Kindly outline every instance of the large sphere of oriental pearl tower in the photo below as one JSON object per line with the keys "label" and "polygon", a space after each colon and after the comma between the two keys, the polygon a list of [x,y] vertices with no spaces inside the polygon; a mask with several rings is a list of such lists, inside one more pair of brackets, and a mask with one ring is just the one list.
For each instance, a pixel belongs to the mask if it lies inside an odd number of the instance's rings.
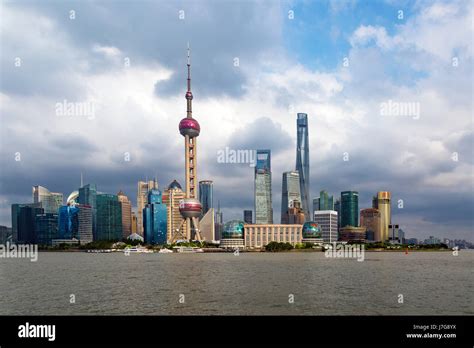
{"label": "large sphere of oriental pearl tower", "polygon": [[200,217],[202,210],[201,204],[199,200],[194,198],[186,198],[182,200],[181,200],[179,204],[179,210],[181,214],[184,218],[187,218]]}

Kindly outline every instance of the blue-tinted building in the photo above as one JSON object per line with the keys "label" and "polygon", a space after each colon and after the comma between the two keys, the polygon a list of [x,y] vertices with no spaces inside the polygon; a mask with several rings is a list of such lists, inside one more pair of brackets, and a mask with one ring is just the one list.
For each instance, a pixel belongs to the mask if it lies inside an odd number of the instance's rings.
{"label": "blue-tinted building", "polygon": [[359,193],[355,191],[345,191],[341,192],[341,196],[340,205],[341,212],[340,227],[344,227],[348,226],[359,227],[359,210],[358,205],[359,197]]}
{"label": "blue-tinted building", "polygon": [[209,180],[199,181],[199,200],[201,204],[202,208],[202,213],[203,217],[212,207],[213,209],[213,182]]}
{"label": "blue-tinted building", "polygon": [[[34,243],[34,216],[38,213],[44,213],[41,203],[27,203],[25,204],[12,204],[11,208],[12,230],[12,241],[15,243]],[[20,221],[20,213],[23,208],[37,209],[27,214],[23,212],[22,218]]]}
{"label": "blue-tinted building", "polygon": [[257,150],[256,154],[255,179],[255,224],[273,224],[272,194],[271,160],[271,150]]}
{"label": "blue-tinted building", "polygon": [[49,246],[52,245],[52,240],[58,238],[58,214],[52,213],[43,213],[41,214],[36,214],[35,219],[35,227],[36,243],[40,245],[45,245]]}
{"label": "blue-tinted building", "polygon": [[162,194],[160,190],[156,189],[151,189],[148,194],[148,203],[143,210],[144,242],[148,244],[165,244],[167,241],[167,209],[166,205],[162,203]]}
{"label": "blue-tinted building", "polygon": [[59,208],[59,223],[58,229],[59,235],[58,239],[70,239],[74,238],[79,239],[78,237],[79,221],[78,217],[79,213],[79,208],[72,206],[63,206]]}
{"label": "blue-tinted building", "polygon": [[297,113],[297,137],[296,160],[296,169],[299,173],[300,191],[303,212],[307,221],[311,220],[310,214],[309,191],[310,193],[309,180],[309,145],[308,119],[306,113]]}
{"label": "blue-tinted building", "polygon": [[100,193],[96,195],[97,218],[96,219],[96,235],[94,236],[94,240],[102,240],[117,241],[122,239],[122,222],[121,205],[117,195]]}

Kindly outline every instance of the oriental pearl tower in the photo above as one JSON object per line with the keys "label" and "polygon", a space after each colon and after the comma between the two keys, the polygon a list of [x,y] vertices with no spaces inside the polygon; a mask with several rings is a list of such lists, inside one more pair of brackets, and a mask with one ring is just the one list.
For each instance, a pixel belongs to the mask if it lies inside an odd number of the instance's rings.
{"label": "oriental pearl tower", "polygon": [[201,215],[202,209],[200,201],[196,199],[197,193],[197,138],[200,133],[200,126],[197,120],[192,117],[192,103],[193,95],[191,91],[190,60],[190,49],[188,43],[187,66],[187,91],[185,95],[187,102],[187,116],[180,121],[179,126],[180,134],[184,136],[185,142],[185,169],[186,195],[184,199],[179,202],[179,210],[183,218],[186,222],[186,236],[188,240],[202,240],[199,228],[199,221],[198,219]]}

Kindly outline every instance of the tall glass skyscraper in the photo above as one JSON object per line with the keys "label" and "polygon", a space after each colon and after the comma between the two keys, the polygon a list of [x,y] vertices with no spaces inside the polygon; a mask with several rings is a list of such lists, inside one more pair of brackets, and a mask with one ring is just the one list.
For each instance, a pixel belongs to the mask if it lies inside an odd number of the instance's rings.
{"label": "tall glass skyscraper", "polygon": [[320,191],[320,197],[317,198],[313,200],[313,211],[315,211],[334,210],[334,201],[333,196],[329,196],[329,195],[325,190],[321,190],[323,191]]}
{"label": "tall glass skyscraper", "polygon": [[307,221],[311,220],[310,213],[309,193],[310,189],[309,184],[309,164],[308,121],[306,113],[297,113],[297,137],[296,160],[296,169],[299,173],[300,190],[302,206],[302,209],[305,215]]}
{"label": "tall glass skyscraper", "polygon": [[79,188],[78,201],[79,204],[83,205],[87,205],[91,207],[92,213],[92,231],[94,240],[98,240],[97,229],[97,190],[95,184],[88,184]]}
{"label": "tall glass skyscraper", "polygon": [[59,210],[59,234],[58,239],[70,239],[74,238],[79,239],[78,236],[79,221],[78,218],[79,208],[72,206],[62,206]]}
{"label": "tall glass skyscraper", "polygon": [[281,224],[288,224],[288,208],[292,207],[292,202],[296,200],[301,203],[301,201],[299,175],[298,171],[292,171],[288,172],[284,172],[282,179],[282,190],[281,213]]}
{"label": "tall glass skyscraper", "polygon": [[137,194],[137,233],[143,237],[143,222],[142,218],[143,218],[142,212],[147,203],[148,196],[148,192],[153,189],[158,189],[158,183],[155,177],[155,180],[139,181],[137,187],[138,187]]}
{"label": "tall glass skyscraper", "polygon": [[35,231],[36,237],[35,239],[37,244],[42,245],[52,245],[52,240],[58,237],[58,213],[44,213],[42,214],[36,214],[35,219]]}
{"label": "tall glass skyscraper", "polygon": [[157,189],[151,189],[148,194],[148,203],[143,210],[144,239],[145,243],[152,244],[165,244],[167,241],[167,209],[166,205],[162,203],[162,193]]}
{"label": "tall glass skyscraper", "polygon": [[341,211],[340,228],[348,226],[359,227],[359,212],[358,205],[359,195],[357,191],[345,191],[341,193]]}
{"label": "tall glass skyscraper", "polygon": [[271,150],[257,150],[256,156],[257,158],[255,169],[255,224],[273,224],[272,194],[271,179]]}
{"label": "tall glass skyscraper", "polygon": [[121,205],[116,195],[99,193],[96,197],[97,209],[97,216],[96,239],[94,236],[94,240],[122,240],[122,224]]}
{"label": "tall glass skyscraper", "polygon": [[[41,203],[27,203],[25,204],[12,204],[11,208],[12,230],[12,239],[14,243],[34,243],[34,218],[35,214],[44,213]],[[24,212],[21,216],[22,211],[25,207],[30,209],[29,213]]]}
{"label": "tall glass skyscraper", "polygon": [[52,213],[57,214],[59,209],[63,203],[63,193],[57,193],[51,192],[46,188],[38,185],[32,187],[32,194],[34,203],[41,203],[43,209],[45,213]]}
{"label": "tall glass skyscraper", "polygon": [[204,180],[199,182],[199,200],[201,204],[202,208],[202,216],[204,216],[209,210],[209,209],[213,208],[213,181],[208,180]]}

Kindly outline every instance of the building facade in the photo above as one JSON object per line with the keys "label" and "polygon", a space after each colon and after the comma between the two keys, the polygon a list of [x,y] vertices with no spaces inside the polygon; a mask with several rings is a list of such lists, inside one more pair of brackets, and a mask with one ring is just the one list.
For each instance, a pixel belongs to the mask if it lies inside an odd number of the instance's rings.
{"label": "building facade", "polygon": [[131,203],[127,196],[120,190],[117,195],[121,206],[122,222],[122,238],[126,239],[132,232],[132,208]]}
{"label": "building facade", "polygon": [[255,194],[255,224],[273,224],[272,191],[271,162],[271,150],[257,150],[256,156],[257,158],[255,169],[255,186],[254,190]]}
{"label": "building facade", "polygon": [[325,243],[332,243],[338,241],[338,215],[337,211],[331,210],[319,210],[314,212],[314,222],[318,224],[322,231],[322,237]]}
{"label": "building facade", "polygon": [[365,243],[366,239],[366,228],[364,227],[344,226],[346,227],[341,227],[339,231],[339,240],[342,241],[358,243]]}
{"label": "building facade", "polygon": [[204,216],[209,210],[213,208],[213,181],[208,180],[204,180],[199,182],[199,200],[201,204],[202,208],[202,215]]}
{"label": "building facade", "polygon": [[97,241],[97,189],[95,184],[88,184],[80,187],[78,191],[78,195],[77,200],[79,204],[84,205],[91,207],[92,215],[92,225],[93,239]]}
{"label": "building facade", "polygon": [[389,226],[391,223],[391,193],[387,191],[382,191],[378,192],[376,196],[373,201],[374,208],[378,209],[380,213],[381,225],[381,241],[388,241],[390,236],[389,235]]}
{"label": "building facade", "polygon": [[101,194],[97,194],[97,231],[94,240],[108,240],[110,241],[122,239],[122,225],[121,206],[117,196],[112,194],[99,193]]}
{"label": "building facade", "polygon": [[148,198],[148,202],[143,211],[144,237],[144,242],[148,244],[166,244],[167,240],[167,207],[162,201],[162,192],[156,189],[149,190]]}
{"label": "building facade", "polygon": [[289,224],[302,224],[306,221],[304,212],[302,209],[300,201],[296,200],[291,201],[290,206],[287,210],[287,211],[284,217],[284,221]]}
{"label": "building facade", "polygon": [[301,203],[300,187],[299,178],[299,173],[296,171],[291,171],[289,172],[284,172],[282,178],[282,189],[281,212],[281,223],[284,224],[290,223],[288,221],[288,209],[293,207],[293,201],[297,200],[297,201]]}
{"label": "building facade", "polygon": [[296,170],[299,174],[300,190],[302,208],[305,214],[305,218],[309,221],[311,217],[310,214],[309,196],[310,190],[309,180],[310,176],[309,171],[309,141],[308,118],[306,113],[297,113],[297,136],[296,159]]}
{"label": "building facade", "polygon": [[156,179],[154,180],[138,181],[137,188],[137,233],[143,237],[143,217],[142,212],[147,203],[148,197],[148,192],[153,189],[158,189],[158,183]]}
{"label": "building facade", "polygon": [[174,237],[177,240],[187,240],[186,229],[186,221],[182,217],[179,208],[180,201],[181,201],[185,198],[185,194],[180,185],[175,179],[162,194],[162,202],[166,205],[167,209],[167,237],[168,243],[172,242]]}
{"label": "building facade", "polygon": [[302,242],[302,224],[297,224],[293,225],[287,224],[244,224],[244,231],[245,247],[252,248],[260,248],[264,247],[269,243],[273,241],[278,242],[287,242],[293,245],[295,245]]}
{"label": "building facade", "polygon": [[360,210],[360,223],[361,227],[365,227],[368,235],[373,235],[373,241],[378,242],[383,241],[381,232],[382,230],[382,226],[381,215],[379,210],[374,208],[368,208]]}
{"label": "building facade", "polygon": [[341,214],[340,227],[350,226],[359,227],[359,210],[358,205],[359,199],[359,195],[357,191],[345,191],[341,193]]}
{"label": "building facade", "polygon": [[[12,230],[12,241],[15,243],[34,243],[34,215],[38,213],[44,213],[44,209],[41,207],[41,203],[26,203],[24,204],[12,204],[11,208]],[[33,209],[29,213],[23,212],[21,220],[20,217],[20,213],[24,208],[28,208]]]}
{"label": "building facade", "polygon": [[45,213],[51,213],[58,214],[59,207],[63,205],[63,194],[61,193],[50,192],[47,188],[38,185],[32,187],[33,203],[41,203],[42,208],[43,208]]}
{"label": "building facade", "polygon": [[35,240],[37,244],[42,245],[48,246],[52,245],[53,239],[57,238],[58,232],[58,213],[43,213],[41,214],[35,214],[35,233],[36,237]]}
{"label": "building facade", "polygon": [[243,215],[244,219],[244,223],[247,224],[252,224],[253,222],[252,210],[244,210]]}

